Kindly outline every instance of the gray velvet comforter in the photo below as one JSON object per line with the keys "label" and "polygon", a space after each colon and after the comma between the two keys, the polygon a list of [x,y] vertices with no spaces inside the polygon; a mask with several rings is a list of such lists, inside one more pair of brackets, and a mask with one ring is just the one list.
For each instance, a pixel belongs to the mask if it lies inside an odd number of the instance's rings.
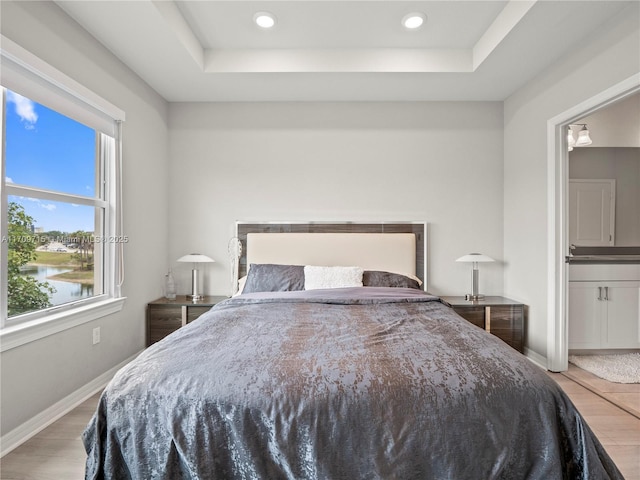
{"label": "gray velvet comforter", "polygon": [[474,479],[593,479],[622,477],[569,399],[543,371],[498,339],[462,319],[436,298],[418,290],[399,288],[358,288],[243,295],[226,301],[147,350],[118,372],[102,395],[96,413],[82,436],[88,454],[85,477],[119,479]]}

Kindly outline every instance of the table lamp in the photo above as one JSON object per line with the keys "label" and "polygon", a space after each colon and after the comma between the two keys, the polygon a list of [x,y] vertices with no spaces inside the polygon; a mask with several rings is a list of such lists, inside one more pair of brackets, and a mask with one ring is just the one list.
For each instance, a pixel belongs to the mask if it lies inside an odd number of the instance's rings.
{"label": "table lamp", "polygon": [[484,295],[478,294],[478,280],[479,274],[478,263],[483,262],[491,262],[495,261],[492,258],[482,254],[476,253],[471,253],[461,257],[456,260],[456,262],[463,262],[472,263],[472,292],[465,295],[465,300],[471,301],[484,299]]}
{"label": "table lamp", "polygon": [[205,296],[198,293],[199,287],[199,283],[197,265],[199,263],[210,263],[216,261],[205,255],[197,253],[191,253],[183,256],[176,261],[181,262],[189,262],[193,263],[192,276],[192,285],[191,294],[186,295],[187,299],[189,299],[193,301],[202,300]]}

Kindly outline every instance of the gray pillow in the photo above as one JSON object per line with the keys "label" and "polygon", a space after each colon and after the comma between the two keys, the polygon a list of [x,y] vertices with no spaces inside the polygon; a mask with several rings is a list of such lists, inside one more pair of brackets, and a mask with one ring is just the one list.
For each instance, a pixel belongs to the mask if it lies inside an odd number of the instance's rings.
{"label": "gray pillow", "polygon": [[287,291],[304,290],[305,281],[304,270],[304,266],[271,264],[251,264],[249,270],[244,288],[241,293]]}
{"label": "gray pillow", "polygon": [[399,274],[381,271],[364,271],[363,278],[363,286],[376,287],[385,287],[408,288],[421,289],[419,282],[409,277]]}

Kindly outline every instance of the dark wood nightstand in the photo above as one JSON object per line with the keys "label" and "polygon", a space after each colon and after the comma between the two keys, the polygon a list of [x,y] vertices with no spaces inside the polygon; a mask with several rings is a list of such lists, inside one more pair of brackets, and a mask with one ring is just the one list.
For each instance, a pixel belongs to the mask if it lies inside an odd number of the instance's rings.
{"label": "dark wood nightstand", "polygon": [[524,337],[525,305],[504,297],[494,296],[487,296],[483,300],[467,301],[463,296],[443,296],[442,299],[452,305],[453,309],[462,317],[498,337],[523,354],[524,348]]}
{"label": "dark wood nightstand", "polygon": [[185,295],[178,295],[175,300],[171,300],[164,298],[157,299],[147,304],[147,313],[146,317],[147,329],[147,346],[156,342],[190,322],[209,310],[216,304],[228,298],[224,296],[206,296],[201,300],[195,302],[187,299]]}

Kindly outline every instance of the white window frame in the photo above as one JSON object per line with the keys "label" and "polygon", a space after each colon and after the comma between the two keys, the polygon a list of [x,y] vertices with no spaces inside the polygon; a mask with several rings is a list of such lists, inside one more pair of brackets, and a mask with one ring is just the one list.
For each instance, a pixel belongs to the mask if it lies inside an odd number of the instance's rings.
{"label": "white window frame", "polygon": [[[14,91],[13,85],[19,85],[17,92],[95,129],[98,134],[96,150],[101,157],[97,164],[102,166],[102,170],[95,172],[100,182],[96,197],[86,197],[16,184],[6,184],[6,172],[4,158],[0,169],[0,234],[6,239],[8,196],[13,195],[76,203],[101,208],[104,213],[104,219],[96,224],[103,225],[104,231],[98,232],[105,241],[100,244],[102,251],[93,254],[102,256],[102,293],[85,299],[7,318],[7,266],[8,242],[0,242],[0,352],[19,346],[116,312],[122,309],[125,299],[120,295],[123,278],[123,252],[125,237],[122,232],[121,191],[121,125],[125,118],[124,112],[56,69],[5,37],[0,35],[0,85]],[[4,146],[5,102],[4,88],[2,94],[2,114],[0,122]],[[42,102],[42,97],[50,101]]]}

